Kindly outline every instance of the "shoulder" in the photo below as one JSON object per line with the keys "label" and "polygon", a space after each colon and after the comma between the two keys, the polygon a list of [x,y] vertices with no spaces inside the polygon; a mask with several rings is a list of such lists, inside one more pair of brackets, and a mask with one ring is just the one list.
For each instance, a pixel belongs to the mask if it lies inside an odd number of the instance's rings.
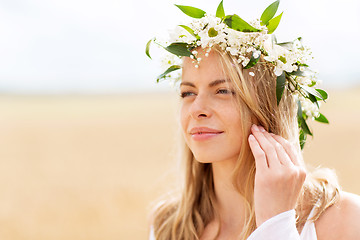
{"label": "shoulder", "polygon": [[335,204],[327,209],[320,217],[315,223],[317,235],[319,240],[330,240],[334,239],[339,240],[339,239],[344,240],[357,239],[360,235],[360,228],[358,227],[360,219],[360,196],[342,191],[340,194],[340,200]]}

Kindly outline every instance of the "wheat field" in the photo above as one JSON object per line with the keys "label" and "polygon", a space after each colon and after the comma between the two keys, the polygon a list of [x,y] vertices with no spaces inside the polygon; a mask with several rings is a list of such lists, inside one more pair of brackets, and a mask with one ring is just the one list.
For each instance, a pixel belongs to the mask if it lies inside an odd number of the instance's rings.
{"label": "wheat field", "polygon": [[[0,95],[0,239],[9,240],[92,240],[147,239],[148,223],[147,216],[150,204],[168,188],[172,186],[176,169],[177,110],[177,97],[175,93],[149,93],[145,94],[103,95],[34,96]],[[311,125],[315,133],[314,138],[309,140],[305,148],[304,159],[313,166],[322,166],[336,169],[341,184],[344,190],[360,194],[359,172],[360,168],[360,159],[358,155],[360,144],[360,129],[358,125],[360,116],[360,89],[329,91],[330,98],[327,104],[323,105],[322,112],[330,119],[331,125],[315,123]]]}

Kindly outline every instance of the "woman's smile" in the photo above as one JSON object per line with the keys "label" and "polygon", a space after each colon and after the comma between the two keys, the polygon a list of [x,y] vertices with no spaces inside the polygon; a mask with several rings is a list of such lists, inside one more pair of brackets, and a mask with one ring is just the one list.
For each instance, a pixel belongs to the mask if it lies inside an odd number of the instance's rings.
{"label": "woman's smile", "polygon": [[190,134],[193,140],[198,141],[203,141],[208,140],[214,137],[221,135],[225,131],[222,131],[206,127],[195,127],[190,130]]}

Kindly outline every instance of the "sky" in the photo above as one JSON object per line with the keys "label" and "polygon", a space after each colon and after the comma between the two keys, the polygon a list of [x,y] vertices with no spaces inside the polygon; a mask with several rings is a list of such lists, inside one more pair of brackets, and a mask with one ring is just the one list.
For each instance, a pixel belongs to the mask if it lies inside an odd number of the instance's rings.
{"label": "sky", "polygon": [[[156,77],[161,71],[157,62],[146,57],[144,49],[147,41],[156,36],[164,34],[178,24],[189,22],[191,19],[176,8],[174,4],[188,5],[200,8],[209,13],[215,13],[219,1],[207,0],[154,0],[150,1],[98,0],[0,0],[0,92],[13,93],[115,93],[169,90],[170,84],[166,82],[155,84]],[[290,0],[281,0],[278,14],[284,11],[281,22],[275,33],[279,42],[292,40],[302,35],[305,44],[312,48],[314,59],[311,67],[317,71],[325,87],[340,88],[356,86],[360,85],[360,71],[359,62],[360,48],[358,44],[360,37],[360,3],[356,0],[304,0],[300,1]],[[274,0],[258,0],[254,1],[236,0],[223,0],[226,14],[236,14],[248,21],[259,18],[262,12]],[[154,59],[158,59],[161,52],[154,51]]]}

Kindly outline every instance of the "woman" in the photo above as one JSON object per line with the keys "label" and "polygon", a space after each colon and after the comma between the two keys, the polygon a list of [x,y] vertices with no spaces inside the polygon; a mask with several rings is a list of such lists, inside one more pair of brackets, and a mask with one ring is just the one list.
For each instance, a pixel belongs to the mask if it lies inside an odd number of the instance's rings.
{"label": "woman", "polygon": [[[340,191],[335,176],[324,169],[311,173],[306,170],[301,154],[299,138],[297,96],[291,87],[283,87],[280,102],[278,91],[280,74],[275,74],[281,65],[274,65],[274,60],[269,61],[271,49],[267,50],[266,54],[253,54],[244,64],[244,59],[223,45],[224,41],[229,42],[230,36],[229,30],[224,31],[227,37],[212,44],[198,44],[197,48],[186,46],[192,54],[176,54],[182,56],[181,101],[180,121],[184,142],[185,183],[179,195],[167,199],[158,205],[152,216],[152,232],[150,238],[159,240],[166,239],[250,239],[255,240],[266,239],[303,240],[360,239],[360,230],[357,223],[360,218],[360,201],[358,196]],[[216,34],[212,34],[211,24],[205,24],[198,29],[205,30],[209,37],[219,37],[221,27],[212,27]],[[194,31],[197,42],[205,37],[198,31]],[[287,73],[298,71],[283,67]],[[222,6],[221,2],[217,12]]]}

